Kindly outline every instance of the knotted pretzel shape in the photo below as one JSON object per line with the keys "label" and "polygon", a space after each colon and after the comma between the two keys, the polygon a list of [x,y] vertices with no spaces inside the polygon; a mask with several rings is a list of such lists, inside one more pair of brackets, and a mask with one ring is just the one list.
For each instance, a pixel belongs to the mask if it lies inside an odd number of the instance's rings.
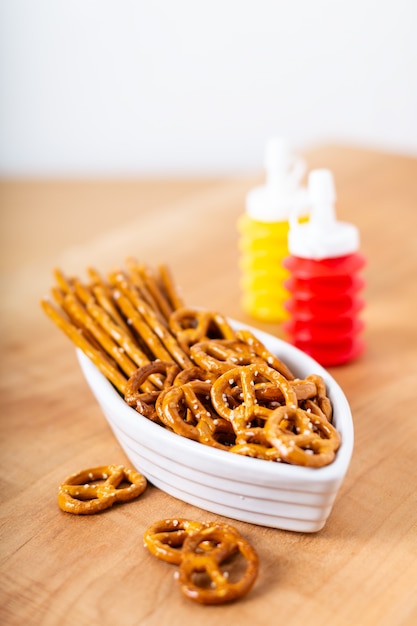
{"label": "knotted pretzel shape", "polygon": [[[188,598],[201,604],[210,605],[221,604],[237,600],[249,591],[253,585],[258,574],[259,564],[257,553],[248,541],[243,538],[234,528],[226,524],[212,524],[188,535],[184,541],[178,579],[181,591]],[[222,550],[205,550],[203,545],[208,542],[235,546],[233,553],[243,556],[245,566],[235,582],[231,579],[230,572],[232,565],[229,561],[228,556],[223,554]],[[208,585],[201,582],[208,577]],[[227,565],[223,562],[227,561]]]}
{"label": "knotted pretzel shape", "polygon": [[[165,361],[155,360],[137,369],[134,373],[128,380],[126,384],[124,400],[132,407],[140,413],[153,421],[159,422],[155,407],[156,401],[162,389],[170,388],[180,369],[175,363]],[[144,384],[153,380],[154,382],[157,375],[161,375],[156,380],[156,384],[160,387],[150,391],[142,391]]]}
{"label": "knotted pretzel shape", "polygon": [[203,369],[219,376],[227,371],[234,368],[239,365],[246,365],[252,363],[265,363],[261,356],[255,354],[248,345],[243,342],[236,340],[220,340],[208,340],[200,342],[191,346],[190,353],[191,359],[199,366]]}
{"label": "knotted pretzel shape", "polygon": [[283,406],[275,410],[269,417],[264,426],[265,436],[267,440],[279,453],[282,460],[288,463],[308,467],[322,467],[333,462],[336,452],[340,446],[341,440],[340,434],[328,420],[322,411],[317,407],[307,410],[292,406]]}
{"label": "knotted pretzel shape", "polygon": [[[326,385],[323,378],[320,375],[314,374],[307,376],[306,381],[311,381],[315,385],[317,390],[316,395],[314,399],[315,403],[318,407],[324,414],[330,423],[332,420],[332,406],[329,397],[327,396],[327,392]],[[305,408],[311,407],[311,403]]]}
{"label": "knotted pretzel shape", "polygon": [[[285,405],[293,407],[297,407],[297,396],[290,382],[282,374],[266,365],[256,363],[231,369],[220,376],[212,385],[211,394],[212,403],[219,415],[230,421],[236,434],[236,444],[244,444],[256,437],[262,443],[264,438],[262,426],[274,409],[260,403],[257,397],[258,390],[264,386],[268,388],[272,385],[280,389]],[[234,390],[237,387],[241,389],[238,398],[234,397]],[[262,427],[253,426],[260,420]],[[229,404],[228,397],[234,400],[233,404]]]}
{"label": "knotted pretzel shape", "polygon": [[246,329],[242,329],[236,332],[236,338],[246,344],[253,352],[257,356],[261,358],[268,365],[283,375],[288,380],[293,380],[294,376],[292,372],[286,364],[276,355],[269,351],[263,343],[255,337],[255,335],[250,331]]}
{"label": "knotted pretzel shape", "polygon": [[176,338],[180,346],[186,353],[190,353],[190,347],[194,344],[206,339],[214,338],[233,339],[235,335],[234,331],[227,321],[225,317],[217,312],[204,311],[183,307],[173,312],[169,318],[169,328]]}
{"label": "knotted pretzel shape", "polygon": [[[160,559],[173,564],[180,565],[182,558],[182,549],[185,539],[191,534],[199,531],[210,526],[210,523],[201,522],[180,518],[172,518],[158,521],[151,525],[144,533],[144,542],[145,546],[152,554]],[[213,542],[207,541],[201,544],[201,546],[205,553],[209,552],[212,557],[219,560],[231,555],[236,548],[236,544],[228,541]]]}
{"label": "knotted pretzel shape", "polygon": [[[136,471],[120,465],[109,465],[83,470],[70,476],[60,485],[58,492],[58,505],[63,511],[75,514],[93,514],[111,507],[113,504],[132,500],[142,494],[146,488],[147,484],[146,478]],[[121,483],[130,483],[129,485],[120,487]]]}
{"label": "knotted pretzel shape", "polygon": [[[219,449],[228,450],[230,437],[233,436],[233,430],[228,422],[217,415],[212,406],[210,398],[211,383],[199,380],[193,380],[182,385],[174,386],[162,392],[158,398],[155,406],[158,417],[163,424],[178,434],[191,439]],[[223,439],[227,443],[222,443]]]}
{"label": "knotted pretzel shape", "polygon": [[198,380],[206,382],[213,382],[217,377],[216,375],[201,368],[197,366],[194,366],[187,368],[178,373],[173,382],[174,386],[180,386],[186,383],[190,382],[194,380]]}

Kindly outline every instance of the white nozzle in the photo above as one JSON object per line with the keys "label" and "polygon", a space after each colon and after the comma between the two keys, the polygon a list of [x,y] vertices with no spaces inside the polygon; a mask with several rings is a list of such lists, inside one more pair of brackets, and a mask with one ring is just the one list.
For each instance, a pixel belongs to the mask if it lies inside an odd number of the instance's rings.
{"label": "white nozzle", "polygon": [[267,142],[265,147],[264,164],[266,172],[266,185],[258,187],[249,192],[247,199],[247,212],[253,219],[270,222],[288,219],[293,209],[303,210],[306,205],[306,193],[300,184],[305,171],[305,165],[302,160],[291,155],[285,141],[279,137],[271,137]]}
{"label": "white nozzle", "polygon": [[289,236],[289,249],[291,254],[298,257],[316,259],[333,258],[350,254],[357,251],[359,247],[359,235],[356,226],[343,222],[337,222],[334,206],[336,195],[333,176],[330,170],[324,169],[317,169],[310,173],[308,183],[308,192],[310,207],[309,221],[305,223],[299,223],[296,215],[291,221]]}
{"label": "white nozzle", "polygon": [[332,174],[329,170],[313,170],[308,177],[308,195],[313,208],[311,219],[326,222],[334,221],[336,218],[334,210],[334,204],[336,201],[336,191],[334,186],[334,182]]}

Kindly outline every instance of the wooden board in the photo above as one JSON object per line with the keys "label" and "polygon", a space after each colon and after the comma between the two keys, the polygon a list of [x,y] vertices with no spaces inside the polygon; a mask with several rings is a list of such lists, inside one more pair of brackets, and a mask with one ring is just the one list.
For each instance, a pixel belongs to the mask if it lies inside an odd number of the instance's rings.
{"label": "wooden board", "polygon": [[1,181],[1,235],[1,521],[0,621],[6,625],[34,624],[66,626],[76,624],[169,626],[210,625],[218,621],[235,624],[338,625],[403,626],[417,623],[417,424],[415,408],[417,400],[417,159],[340,146],[325,146],[306,153],[309,167],[330,167],[334,171],[338,194],[338,216],[359,226],[363,252],[368,257],[365,319],[367,351],[358,362],[329,370],[345,391],[353,411],[356,442],[351,465],[325,529],[309,536],[235,522],[236,527],[255,545],[260,557],[260,576],[251,593],[235,605],[204,608],[180,597],[172,566],[158,561],[144,550],[142,538],[145,528],[158,518],[176,516],[213,520],[222,518],[183,503],[150,486],[142,498],[98,516],[78,517],[62,513],[56,505],[57,486],[66,476],[81,469],[114,462],[128,463],[81,375],[71,344],[42,314],[38,302],[52,284],[51,270],[58,265],[68,274],[82,275],[89,264],[104,272],[116,267],[130,254],[149,263],[168,262],[187,302],[219,311],[280,336],[279,326],[253,323],[240,309],[236,221],[243,209],[245,192],[262,179],[262,174],[225,180],[71,181]]}

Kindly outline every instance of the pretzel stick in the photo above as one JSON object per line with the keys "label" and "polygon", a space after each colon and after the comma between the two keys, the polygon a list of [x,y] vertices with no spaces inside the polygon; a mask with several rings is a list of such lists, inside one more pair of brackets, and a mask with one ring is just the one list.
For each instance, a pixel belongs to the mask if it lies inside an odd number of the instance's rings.
{"label": "pretzel stick", "polygon": [[57,283],[58,287],[65,293],[70,293],[73,291],[72,280],[67,278],[64,274],[58,267],[53,270],[53,274]]}
{"label": "pretzel stick", "polygon": [[128,334],[133,341],[134,339],[133,335],[124,318],[120,313],[113,301],[112,287],[102,278],[98,271],[91,267],[87,269],[90,279],[90,287],[98,303],[109,315],[114,321],[116,323],[123,328],[126,334]]}
{"label": "pretzel stick", "polygon": [[134,296],[134,303],[137,309],[142,315],[150,327],[154,329],[154,331],[160,339],[177,363],[184,369],[193,365],[193,364],[176,339],[163,325],[159,324],[156,316],[153,311],[145,302]]}
{"label": "pretzel stick", "polygon": [[107,295],[107,290],[102,288],[102,286],[98,285],[93,287],[93,294],[96,300],[97,304],[101,309],[112,321],[115,325],[122,329],[125,335],[129,337],[134,344],[136,340],[124,317],[120,313],[113,300],[113,296],[110,291]]}
{"label": "pretzel stick", "polygon": [[[75,326],[78,329],[83,332],[83,333],[87,339],[96,349],[101,350],[100,344],[87,328],[81,323],[76,319],[72,319],[71,321]],[[71,292],[64,292],[58,287],[52,287],[51,293],[55,301],[64,312],[65,310],[65,299],[68,295],[72,295]]]}
{"label": "pretzel stick", "polygon": [[[88,312],[96,321],[108,334],[113,340],[117,342],[120,346],[138,367],[142,367],[150,362],[148,357],[132,339],[130,334],[125,333],[123,328],[117,325],[103,309],[93,301],[89,301],[86,306]],[[160,378],[156,376],[151,378],[155,384],[151,384],[149,379],[139,388],[143,391],[151,391],[162,387],[162,382]]]}
{"label": "pretzel stick", "polygon": [[169,302],[163,293],[157,279],[155,275],[149,267],[144,265],[139,265],[137,269],[138,273],[142,278],[147,288],[152,295],[154,299],[157,303],[159,309],[166,320],[168,320],[170,315],[172,312],[172,308]]}
{"label": "pretzel stick", "polygon": [[88,340],[83,333],[79,331],[76,327],[65,319],[53,306],[48,300],[42,298],[41,303],[42,309],[55,324],[59,328],[63,331],[76,346],[92,361],[105,377],[109,379],[112,384],[116,387],[121,394],[124,394],[126,383],[126,378],[110,360],[103,351],[95,348]]}
{"label": "pretzel stick", "polygon": [[131,281],[137,289],[143,300],[147,302],[156,313],[160,319],[160,321],[166,324],[167,322],[167,318],[162,311],[156,300],[146,284],[140,271],[138,262],[131,258],[128,258],[127,264],[129,271]]}
{"label": "pretzel stick", "polygon": [[73,289],[75,294],[82,303],[86,304],[93,296],[91,290],[81,282],[78,278],[73,278]]}
{"label": "pretzel stick", "polygon": [[164,361],[170,361],[172,360],[171,356],[160,341],[156,335],[143,319],[139,312],[137,312],[127,296],[116,290],[114,293],[114,297],[120,309],[138,333],[155,358],[158,358]]}
{"label": "pretzel stick", "polygon": [[166,294],[170,302],[173,309],[174,310],[184,307],[184,302],[181,296],[170,271],[167,265],[161,264],[159,267],[159,271],[161,282],[164,288]]}
{"label": "pretzel stick", "polygon": [[125,353],[124,349],[117,345],[113,340],[95,321],[86,310],[72,294],[66,294],[64,302],[64,309],[70,317],[78,322],[82,327],[87,329],[99,343],[106,353],[112,356],[123,372],[129,377],[137,370],[136,366]]}
{"label": "pretzel stick", "polygon": [[160,323],[155,313],[147,303],[141,299],[136,290],[130,286],[122,274],[118,273],[117,275],[112,275],[110,280],[115,282],[134,307],[136,311],[140,313],[148,326],[156,335],[171,356],[168,360],[174,360],[184,369],[191,366],[192,362],[181,348],[177,341],[164,325]]}

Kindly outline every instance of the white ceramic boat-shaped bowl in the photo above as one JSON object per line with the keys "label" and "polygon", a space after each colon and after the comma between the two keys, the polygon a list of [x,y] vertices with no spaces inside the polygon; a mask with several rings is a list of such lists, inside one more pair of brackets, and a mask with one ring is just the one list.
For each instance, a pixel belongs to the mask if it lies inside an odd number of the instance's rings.
{"label": "white ceramic boat-shaped bowl", "polygon": [[[341,434],[342,442],[334,462],[330,465],[316,469],[246,457],[209,447],[171,432],[141,415],[128,405],[111,384],[82,352],[77,351],[79,361],[85,377],[119,443],[135,468],[155,486],[174,497],[205,510],[240,521],[292,531],[316,532],[325,525],[350,462],[354,439],[352,417],[348,402],[339,385],[318,363],[294,347],[273,336],[252,328],[252,332],[274,353],[278,355],[300,379],[314,373],[323,376],[333,406],[335,426]],[[242,325],[232,322],[236,328]]]}

